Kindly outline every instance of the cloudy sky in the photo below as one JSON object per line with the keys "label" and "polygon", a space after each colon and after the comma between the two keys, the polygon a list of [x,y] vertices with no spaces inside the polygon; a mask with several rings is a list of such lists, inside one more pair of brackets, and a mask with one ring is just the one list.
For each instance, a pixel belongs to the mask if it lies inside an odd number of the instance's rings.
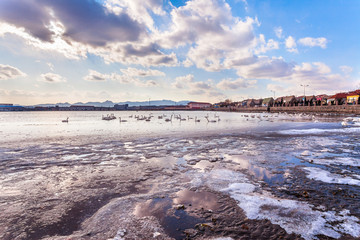
{"label": "cloudy sky", "polygon": [[301,95],[304,90],[301,84],[309,85],[306,89],[306,94],[332,93],[360,88],[360,0],[303,0],[299,1],[285,0],[90,0],[0,0],[0,102],[28,105],[41,103],[102,101],[109,100],[116,102],[124,101],[168,99],[217,102],[229,98],[235,101],[250,97],[255,98],[293,94]]}

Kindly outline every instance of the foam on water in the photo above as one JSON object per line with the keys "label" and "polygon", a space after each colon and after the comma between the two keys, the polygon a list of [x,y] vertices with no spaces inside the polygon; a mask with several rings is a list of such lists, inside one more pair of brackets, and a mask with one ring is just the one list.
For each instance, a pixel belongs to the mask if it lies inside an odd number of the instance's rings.
{"label": "foam on water", "polygon": [[[319,168],[313,167],[304,167],[304,169],[307,173],[307,177],[310,179],[321,181],[327,183],[343,184],[360,186],[360,180],[355,179],[348,176],[344,176],[337,174],[331,173],[325,170]],[[360,178],[360,176],[358,175],[353,175],[354,177],[359,178]]]}

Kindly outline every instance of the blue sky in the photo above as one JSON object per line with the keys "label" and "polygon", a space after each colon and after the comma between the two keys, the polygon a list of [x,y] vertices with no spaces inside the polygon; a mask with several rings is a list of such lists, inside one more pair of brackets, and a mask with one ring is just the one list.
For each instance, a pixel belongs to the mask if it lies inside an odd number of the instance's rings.
{"label": "blue sky", "polygon": [[275,90],[275,96],[300,95],[304,92],[300,84],[308,84],[305,94],[331,94],[360,88],[360,37],[359,24],[360,0],[277,1],[243,0],[131,0],[80,0],[76,1],[66,0],[59,1],[43,0],[1,0],[0,5],[0,102],[28,105],[42,103],[102,101],[111,100],[115,102],[163,99],[217,102],[228,98],[237,101],[248,98],[272,97]]}

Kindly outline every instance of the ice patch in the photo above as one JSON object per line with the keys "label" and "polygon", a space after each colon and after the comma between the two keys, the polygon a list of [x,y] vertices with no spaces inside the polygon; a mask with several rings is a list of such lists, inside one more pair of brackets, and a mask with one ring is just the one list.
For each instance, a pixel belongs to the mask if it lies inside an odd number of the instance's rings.
{"label": "ice patch", "polygon": [[245,183],[232,183],[234,184],[230,184],[228,188],[222,189],[223,191],[230,192],[237,194],[251,193],[252,192],[255,190],[255,186],[253,184]]}
{"label": "ice patch", "polygon": [[[349,216],[349,211],[345,210],[339,213],[331,211],[325,212],[314,210],[314,206],[300,201],[277,198],[270,193],[265,191],[258,192],[256,185],[250,183],[248,179],[243,174],[233,171],[225,169],[218,169],[210,171],[209,175],[193,179],[193,183],[204,184],[215,190],[229,193],[231,197],[237,200],[238,204],[244,211],[249,219],[268,219],[274,224],[278,224],[289,233],[300,234],[305,240],[317,239],[317,235],[321,234],[333,238],[340,238],[342,234],[349,234],[354,237],[360,237],[360,228],[359,219],[353,216]],[[316,209],[321,209],[321,206]]]}
{"label": "ice patch", "polygon": [[328,212],[314,211],[312,205],[294,200],[280,199],[273,196],[269,193],[264,191],[261,194],[254,191],[256,187],[245,183],[239,184],[235,183],[222,190],[230,193],[231,197],[238,201],[238,205],[244,210],[249,219],[268,219],[274,224],[278,224],[289,233],[300,234],[305,240],[317,239],[316,235],[322,234],[329,237],[338,238],[344,233],[349,234],[354,237],[360,237],[360,226],[359,221],[356,217],[348,216],[349,212],[345,210],[338,214],[334,212]]}
{"label": "ice patch", "polygon": [[302,156],[310,156],[311,155],[310,151],[306,150],[302,152],[301,155]]}
{"label": "ice patch", "polygon": [[192,185],[197,187],[205,184],[206,185],[211,188],[217,191],[220,191],[229,187],[231,184],[236,183],[244,183],[248,182],[244,174],[226,169],[215,169],[205,175],[201,174],[196,174],[198,175],[194,176],[192,181],[191,182]]}
{"label": "ice patch", "polygon": [[337,165],[352,166],[356,166],[356,167],[360,166],[360,160],[348,157],[339,157],[335,159],[314,159],[313,162],[317,164],[324,165]]}
{"label": "ice patch", "polygon": [[341,123],[342,126],[345,127],[360,127],[360,118],[354,117],[347,117],[349,118],[344,118],[342,122]]}
{"label": "ice patch", "polygon": [[285,135],[317,135],[327,133],[350,133],[354,132],[356,133],[360,131],[360,128],[344,128],[326,129],[312,128],[310,129],[295,129],[283,130],[277,131],[277,133]]}
{"label": "ice patch", "polygon": [[282,130],[278,131],[279,134],[288,135],[299,135],[316,134],[322,134],[328,132],[339,132],[344,130],[342,129],[323,129],[314,128],[310,129],[296,129]]}
{"label": "ice patch", "polygon": [[[360,186],[360,180],[354,179],[350,177],[346,176],[346,177],[343,176],[338,174],[334,174],[322,169],[313,167],[304,167],[304,170],[308,172],[307,177],[310,179],[321,181],[327,183],[343,184]],[[360,176],[358,175],[353,175],[354,177],[359,178],[360,178]]]}

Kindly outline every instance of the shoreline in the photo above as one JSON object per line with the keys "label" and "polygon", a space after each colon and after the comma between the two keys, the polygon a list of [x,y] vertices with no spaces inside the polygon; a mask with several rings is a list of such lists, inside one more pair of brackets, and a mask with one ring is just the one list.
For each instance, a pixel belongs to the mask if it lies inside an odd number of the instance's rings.
{"label": "shoreline", "polygon": [[360,105],[332,105],[330,106],[301,106],[279,107],[270,107],[269,109],[266,107],[251,107],[247,108],[239,107],[232,107],[216,108],[212,108],[211,111],[218,111],[223,112],[221,111],[236,112],[263,112],[278,113],[283,112],[294,113],[323,113],[346,114],[360,114]]}
{"label": "shoreline", "polygon": [[360,105],[325,105],[323,106],[305,106],[273,107],[233,107],[229,106],[227,107],[195,109],[179,108],[167,108],[167,109],[159,107],[139,109],[126,109],[122,110],[109,108],[98,110],[73,110],[67,109],[57,110],[49,109],[43,110],[25,109],[13,111],[0,111],[0,112],[92,112],[96,111],[105,112],[107,111],[122,112],[126,111],[131,112],[140,112],[153,111],[157,112],[162,111],[166,112],[189,111],[195,111],[193,112],[202,111],[207,111],[230,112],[264,112],[279,113],[283,112],[294,113],[322,113],[345,114],[360,114]]}

